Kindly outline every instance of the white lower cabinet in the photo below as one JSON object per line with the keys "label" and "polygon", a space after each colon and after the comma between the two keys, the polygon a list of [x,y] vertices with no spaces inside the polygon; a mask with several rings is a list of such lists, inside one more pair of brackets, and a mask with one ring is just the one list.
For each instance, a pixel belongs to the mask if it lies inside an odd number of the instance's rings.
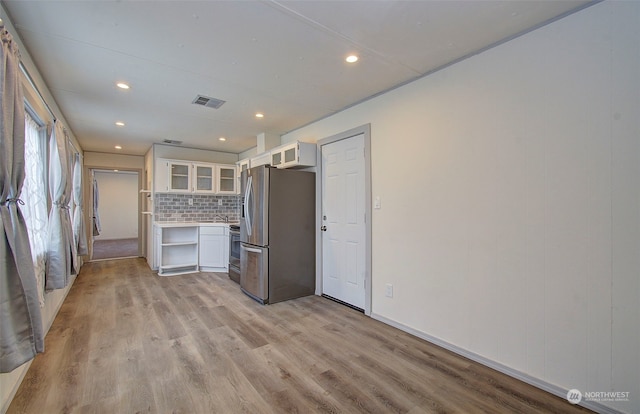
{"label": "white lower cabinet", "polygon": [[157,269],[160,276],[170,276],[201,271],[210,272],[228,272],[229,252],[229,225],[221,223],[211,224],[189,223],[156,223],[154,229],[154,270]]}
{"label": "white lower cabinet", "polygon": [[156,244],[158,271],[158,275],[165,276],[196,272],[198,271],[198,227],[193,225],[188,226],[156,226]]}
{"label": "white lower cabinet", "polygon": [[201,271],[216,272],[228,272],[229,243],[228,226],[200,226],[199,245],[199,266]]}

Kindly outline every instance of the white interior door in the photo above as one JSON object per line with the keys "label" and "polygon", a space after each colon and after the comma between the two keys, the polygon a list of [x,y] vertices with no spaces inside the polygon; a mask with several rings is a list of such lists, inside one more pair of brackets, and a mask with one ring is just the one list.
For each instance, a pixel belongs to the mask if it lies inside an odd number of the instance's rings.
{"label": "white interior door", "polygon": [[365,239],[365,176],[364,133],[349,138],[322,145],[322,233],[322,293],[362,309],[365,307],[366,246]]}

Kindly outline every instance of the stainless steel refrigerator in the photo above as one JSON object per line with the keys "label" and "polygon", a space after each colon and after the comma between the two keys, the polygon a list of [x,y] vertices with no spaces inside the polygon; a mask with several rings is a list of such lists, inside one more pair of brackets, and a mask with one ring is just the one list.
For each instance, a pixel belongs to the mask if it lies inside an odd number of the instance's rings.
{"label": "stainless steel refrigerator", "polygon": [[241,181],[242,207],[240,223],[241,238],[240,285],[243,292],[263,304],[273,303],[313,294],[315,290],[315,174],[310,172],[259,166],[242,172]]}

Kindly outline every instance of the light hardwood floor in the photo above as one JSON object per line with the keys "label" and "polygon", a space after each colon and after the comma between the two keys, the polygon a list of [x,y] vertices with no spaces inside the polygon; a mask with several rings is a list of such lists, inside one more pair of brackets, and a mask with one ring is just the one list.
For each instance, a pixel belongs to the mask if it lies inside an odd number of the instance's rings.
{"label": "light hardwood floor", "polygon": [[312,296],[263,307],[245,296],[226,274],[204,273],[161,278],[150,271],[142,258],[86,263],[46,338],[46,352],[36,358],[7,413],[316,413],[568,413],[589,411],[442,349],[324,298]]}

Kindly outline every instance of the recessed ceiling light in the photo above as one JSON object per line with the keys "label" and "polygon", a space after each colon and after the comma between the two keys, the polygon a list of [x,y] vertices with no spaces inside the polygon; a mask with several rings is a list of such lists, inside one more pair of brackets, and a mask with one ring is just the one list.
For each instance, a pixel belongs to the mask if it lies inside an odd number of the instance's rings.
{"label": "recessed ceiling light", "polygon": [[221,137],[220,136],[219,141],[226,141],[226,138],[225,137]]}
{"label": "recessed ceiling light", "polygon": [[124,122],[118,121],[114,123],[116,124],[114,125],[120,126],[121,126],[121,127],[125,125]]}
{"label": "recessed ceiling light", "polygon": [[354,63],[358,61],[358,56],[354,55],[350,55],[345,58],[346,62],[350,63]]}
{"label": "recessed ceiling light", "polygon": [[130,86],[127,84],[123,82],[120,82],[116,84],[117,86],[118,87],[122,89],[130,89]]}
{"label": "recessed ceiling light", "polygon": [[123,148],[121,147],[123,146],[117,145],[113,148],[120,150]]}
{"label": "recessed ceiling light", "polygon": [[264,114],[260,113],[256,113],[255,116],[257,118],[263,118],[264,116]]}

